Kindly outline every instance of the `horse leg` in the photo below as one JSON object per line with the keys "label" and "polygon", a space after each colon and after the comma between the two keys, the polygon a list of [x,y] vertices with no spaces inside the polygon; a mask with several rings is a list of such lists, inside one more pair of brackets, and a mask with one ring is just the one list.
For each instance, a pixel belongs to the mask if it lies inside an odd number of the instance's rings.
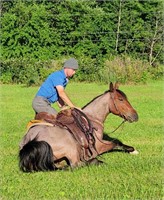
{"label": "horse leg", "polygon": [[140,153],[131,146],[127,146],[129,145],[122,144],[122,147],[124,151],[130,154],[136,155]]}
{"label": "horse leg", "polygon": [[98,154],[101,154],[112,150],[117,149],[121,147],[121,148],[124,152],[132,154],[137,155],[139,152],[136,150],[131,146],[126,145],[122,143],[122,142],[117,139],[113,139],[112,137],[112,140],[111,139],[111,138],[109,139],[112,141],[107,141],[109,140],[101,140],[99,139],[96,143],[96,147]]}
{"label": "horse leg", "polygon": [[85,166],[88,165],[86,166],[93,165],[98,165],[103,164],[103,161],[101,161],[96,158],[91,159],[85,162],[80,160],[80,158],[78,154],[75,155],[71,157],[68,157],[68,160],[70,165],[72,169]]}
{"label": "horse leg", "polygon": [[98,158],[94,158],[89,160],[85,163],[88,165],[99,165],[105,163],[103,161],[96,159]]}
{"label": "horse leg", "polygon": [[85,162],[81,161],[80,154],[80,148],[78,147],[74,149],[74,151],[69,152],[68,151],[66,156],[69,162],[69,164],[72,169],[84,166],[87,164]]}
{"label": "horse leg", "polygon": [[118,145],[115,143],[110,141],[104,140],[99,140],[97,141],[96,139],[96,143],[95,146],[97,151],[99,155],[106,152],[110,151],[116,147]]}
{"label": "horse leg", "polygon": [[133,148],[135,147],[129,146],[127,145],[122,143],[122,142],[117,139],[113,139],[113,142],[117,144],[116,147],[117,148],[121,147],[122,150],[127,153],[134,154],[135,155],[139,153],[138,151]]}

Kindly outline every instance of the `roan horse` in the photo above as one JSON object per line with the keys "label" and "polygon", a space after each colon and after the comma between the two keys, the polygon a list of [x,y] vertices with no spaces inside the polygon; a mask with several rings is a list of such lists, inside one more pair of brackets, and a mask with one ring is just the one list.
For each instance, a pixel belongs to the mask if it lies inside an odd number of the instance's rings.
{"label": "roan horse", "polygon": [[82,110],[90,120],[94,128],[93,136],[96,144],[94,144],[97,154],[88,161],[83,161],[80,159],[81,147],[75,140],[67,129],[57,126],[49,126],[45,124],[43,125],[36,125],[29,129],[20,144],[19,159],[19,166],[21,170],[25,172],[44,171],[57,170],[56,164],[64,160],[66,161],[68,165],[72,168],[90,164],[98,164],[103,162],[97,159],[96,156],[112,150],[119,147],[124,151],[130,153],[137,153],[137,151],[132,147],[124,144],[118,140],[104,140],[103,137],[104,122],[107,116],[111,113],[120,117],[129,122],[134,122],[138,120],[138,114],[128,101],[127,97],[123,92],[118,89],[118,84],[114,84],[110,83],[110,89],[103,94],[99,95],[86,105],[82,109]]}

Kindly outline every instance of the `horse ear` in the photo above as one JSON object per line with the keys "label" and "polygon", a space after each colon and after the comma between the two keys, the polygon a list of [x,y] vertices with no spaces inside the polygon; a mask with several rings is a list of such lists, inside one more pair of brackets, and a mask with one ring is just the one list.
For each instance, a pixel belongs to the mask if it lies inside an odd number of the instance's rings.
{"label": "horse ear", "polygon": [[112,93],[114,91],[114,87],[112,82],[110,82],[110,88],[109,88]]}
{"label": "horse ear", "polygon": [[115,89],[117,90],[119,87],[119,83],[117,81],[115,84]]}

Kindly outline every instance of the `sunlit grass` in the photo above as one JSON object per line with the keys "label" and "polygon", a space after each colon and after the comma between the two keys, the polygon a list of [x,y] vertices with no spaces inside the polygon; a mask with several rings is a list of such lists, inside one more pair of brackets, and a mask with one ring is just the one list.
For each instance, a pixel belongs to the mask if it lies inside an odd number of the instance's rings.
{"label": "sunlit grass", "polygon": [[[104,161],[104,165],[98,166],[85,167],[70,171],[42,172],[29,174],[20,172],[18,166],[18,146],[21,139],[26,131],[26,123],[35,116],[31,106],[32,99],[39,87],[31,87],[27,88],[21,85],[1,85],[1,121],[0,144],[1,172],[0,177],[1,183],[0,192],[2,200],[34,200],[50,200],[72,200],[76,199],[81,200],[85,199],[92,200],[98,199],[99,200],[128,200],[155,200],[162,199],[162,184],[163,176],[162,171],[163,139],[163,94],[162,81],[151,83],[144,85],[123,85],[119,88],[126,93],[129,100],[138,112],[140,120],[136,123],[126,123],[117,131],[111,134],[111,137],[116,137],[126,144],[134,146],[140,153],[136,156],[118,152],[113,152],[102,155],[98,158]],[[70,83],[66,90],[72,100],[78,107],[82,107],[96,96],[108,89],[108,85],[101,85],[84,83]],[[105,133],[109,135],[122,121],[118,116],[109,115],[105,123]]]}

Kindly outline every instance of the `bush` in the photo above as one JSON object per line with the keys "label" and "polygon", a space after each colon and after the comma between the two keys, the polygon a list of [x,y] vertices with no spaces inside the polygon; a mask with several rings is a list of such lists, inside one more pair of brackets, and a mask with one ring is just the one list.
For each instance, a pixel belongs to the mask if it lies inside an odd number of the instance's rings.
{"label": "bush", "polygon": [[155,80],[160,79],[164,77],[164,66],[160,65],[154,67],[150,67],[148,71],[149,71],[150,77]]}
{"label": "bush", "polygon": [[98,81],[98,72],[100,67],[99,67],[96,59],[93,59],[89,57],[87,57],[83,55],[84,56],[82,56],[78,59],[79,63],[79,69],[77,75],[76,73],[74,79],[77,81],[82,81],[91,82]]}
{"label": "bush", "polygon": [[7,73],[3,73],[0,77],[0,82],[4,83],[5,84],[13,83],[12,82],[12,74],[9,72],[5,72]]}
{"label": "bush", "polygon": [[39,84],[46,79],[49,74],[56,70],[61,69],[62,64],[61,63],[60,61],[56,61],[52,60],[48,61],[41,61],[37,62],[33,60],[27,59],[9,59],[11,60],[6,60],[1,62],[1,70],[0,81],[3,83],[8,83],[25,84],[29,86],[33,85],[37,85]]}
{"label": "bush", "polygon": [[150,66],[149,65],[147,62],[144,62],[140,60],[136,60],[132,59],[129,57],[116,57],[111,60],[106,60],[104,66],[104,67],[100,72],[101,79],[106,82],[109,82],[109,80],[115,82],[113,81],[118,81],[122,83],[132,82],[133,83],[138,83],[140,82],[145,83],[149,77],[149,75],[148,70]]}
{"label": "bush", "polygon": [[[121,83],[146,83],[148,79],[158,79],[163,77],[163,67],[161,66],[152,67],[146,62],[139,60],[135,60],[129,57],[112,57],[104,60],[96,58],[95,59],[83,55],[79,58],[77,58],[79,62],[79,68],[78,73],[76,73],[74,77],[74,81],[77,81],[109,83],[110,81],[115,82],[117,81]],[[37,62],[33,60],[27,59],[13,59],[2,61],[1,66],[1,74],[0,79],[1,83],[10,83],[25,84],[28,86],[41,84],[47,77],[51,73],[62,68],[64,61],[68,58],[64,57],[62,59],[58,60],[41,61]]]}

